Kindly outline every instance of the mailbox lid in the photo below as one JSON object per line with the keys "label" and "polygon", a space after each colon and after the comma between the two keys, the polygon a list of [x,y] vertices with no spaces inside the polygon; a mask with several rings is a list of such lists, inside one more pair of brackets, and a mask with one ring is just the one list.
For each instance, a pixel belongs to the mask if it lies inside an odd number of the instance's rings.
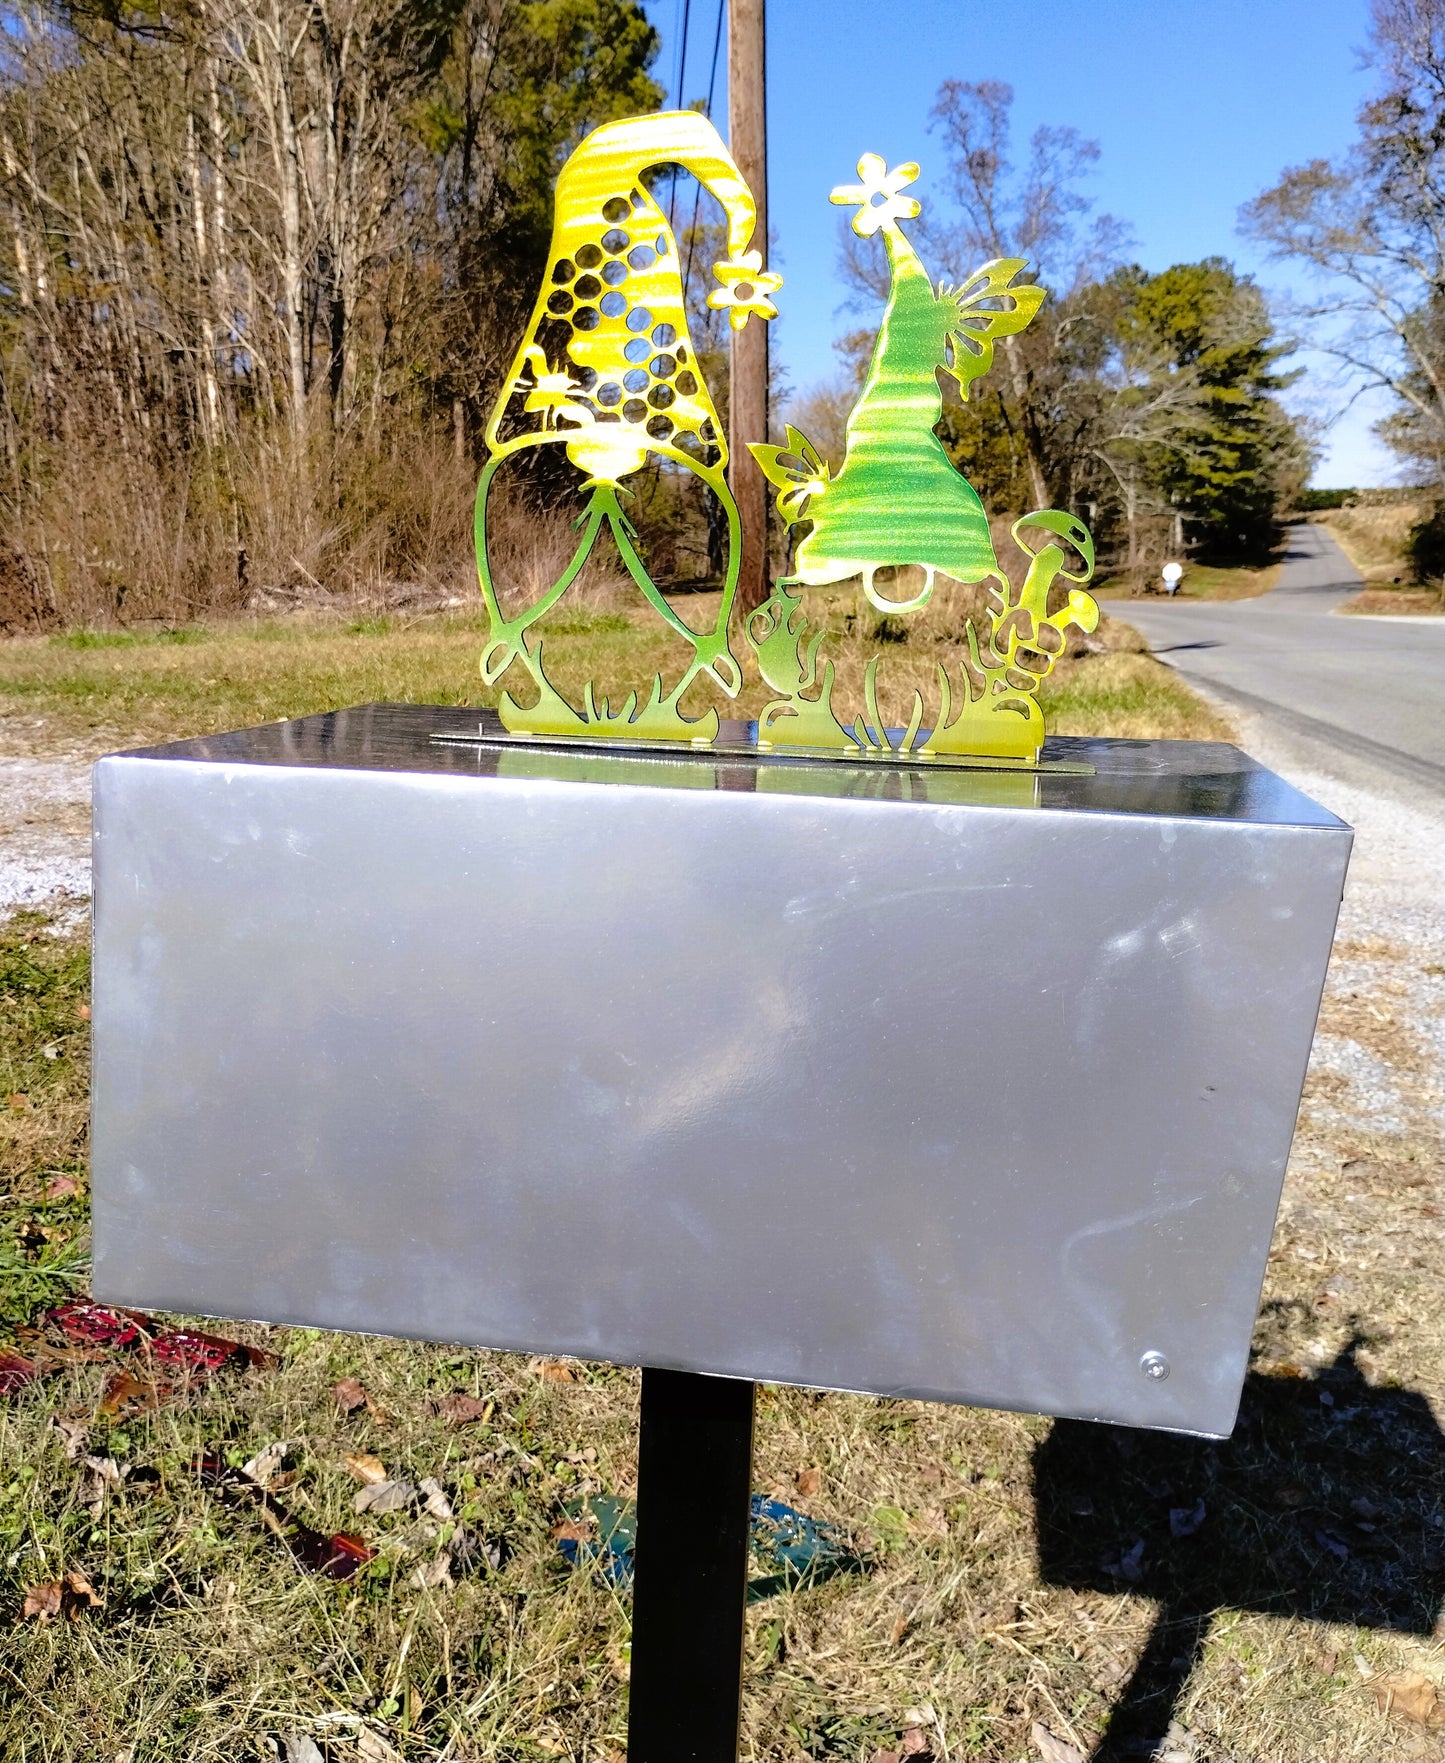
{"label": "mailbox lid", "polygon": [[1348,856],[1348,828],[1232,747],[1200,743],[1050,743],[1095,774],[925,771],[741,757],[586,754],[526,744],[438,745],[429,736],[475,729],[477,712],[380,705],[107,759],[97,766],[94,1171],[97,1295],[137,1305],[684,1368],[774,1381],[964,1401],[1220,1434],[1232,1425]]}

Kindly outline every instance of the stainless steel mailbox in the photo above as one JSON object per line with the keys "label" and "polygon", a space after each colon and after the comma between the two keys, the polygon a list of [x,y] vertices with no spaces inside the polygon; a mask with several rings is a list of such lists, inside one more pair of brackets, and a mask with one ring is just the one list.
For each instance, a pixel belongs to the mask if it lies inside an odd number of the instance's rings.
{"label": "stainless steel mailbox", "polygon": [[377,705],[102,759],[95,770],[95,1294],[131,1305],[495,1346],[1222,1434],[1232,1426],[1350,847],[1348,827],[1234,748],[1217,744],[1053,740],[1046,754],[1093,764],[1095,775],[897,768],[761,756],[595,754],[506,739],[439,744],[477,731],[476,711]]}

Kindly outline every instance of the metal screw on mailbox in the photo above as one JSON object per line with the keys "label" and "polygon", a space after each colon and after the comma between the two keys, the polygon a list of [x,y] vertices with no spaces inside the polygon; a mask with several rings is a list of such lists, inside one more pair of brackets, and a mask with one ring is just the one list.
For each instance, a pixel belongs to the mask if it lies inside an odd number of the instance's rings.
{"label": "metal screw on mailbox", "polygon": [[1140,1368],[1146,1377],[1154,1381],[1162,1381],[1168,1378],[1170,1371],[1170,1365],[1164,1354],[1154,1350],[1144,1352],[1140,1360]]}

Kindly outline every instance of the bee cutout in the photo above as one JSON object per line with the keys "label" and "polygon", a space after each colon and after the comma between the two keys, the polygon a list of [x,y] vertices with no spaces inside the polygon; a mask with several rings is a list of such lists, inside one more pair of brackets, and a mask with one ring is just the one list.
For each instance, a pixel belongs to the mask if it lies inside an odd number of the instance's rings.
{"label": "bee cutout", "polygon": [[[727,445],[689,334],[677,241],[643,174],[664,164],[686,168],[717,198],[727,216],[727,258],[716,266],[711,307],[727,310],[733,327],[776,315],[770,297],[782,280],[764,269],[760,250],[750,248],[757,216],[753,197],[711,122],[684,110],[613,122],[594,130],[573,152],[559,176],[548,268],[523,341],[486,427],[489,456],[476,493],[476,542],[479,579],[491,630],[480,662],[484,681],[495,686],[513,669],[535,689],[536,699],[525,707],[505,688],[497,706],[505,728],[516,733],[705,741],[718,735],[717,710],[689,719],[678,708],[684,692],[704,673],[731,697],[741,686],[740,667],[729,646],[729,625],[741,557],[741,521],[726,479]],[[606,532],[645,601],[690,650],[692,657],[670,689],[655,675],[650,699],[639,707],[634,693],[615,712],[589,681],[580,707],[568,703],[546,677],[539,623],[576,579]],[[642,469],[651,454],[694,472],[721,503],[727,522],[727,560],[720,607],[713,628],[695,632],[673,609],[649,574],[625,510],[627,478]],[[518,452],[559,446],[580,475],[577,548],[556,582],[514,617],[503,616],[486,543],[489,497],[498,471]]]}

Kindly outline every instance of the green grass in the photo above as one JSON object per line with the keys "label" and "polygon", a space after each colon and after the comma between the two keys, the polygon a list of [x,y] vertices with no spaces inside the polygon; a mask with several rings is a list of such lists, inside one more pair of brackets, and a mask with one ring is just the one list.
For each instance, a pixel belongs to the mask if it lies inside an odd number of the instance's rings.
{"label": "green grass", "polygon": [[[1261,568],[1222,567],[1190,563],[1186,565],[1176,595],[1167,596],[1152,591],[1158,587],[1157,575],[1150,579],[1150,599],[1205,600],[1234,600],[1255,597],[1273,587],[1278,579],[1279,565]],[[1109,578],[1091,590],[1097,598],[1107,601],[1126,600],[1133,596],[1129,580],[1122,576]]]}
{"label": "green grass", "polygon": [[[1248,1422],[1227,1446],[1051,1423],[1036,1417],[779,1389],[761,1392],[755,1484],[837,1527],[866,1569],[763,1599],[747,1615],[743,1757],[768,1763],[865,1762],[920,1721],[935,1758],[1030,1759],[1033,1721],[1086,1748],[1103,1729],[1166,1601],[1163,1659],[1189,1653],[1197,1607],[1219,1608],[1176,1708],[1205,1763],[1248,1758],[1280,1763],[1398,1763],[1425,1757],[1423,1730],[1379,1712],[1360,1671],[1442,1670],[1440,1644],[1340,1618],[1428,1581],[1441,1557],[1439,1434],[1415,1391],[1437,1383],[1440,1231],[1426,1204],[1439,1177],[1439,1138],[1422,1116],[1402,1132],[1340,1127],[1335,1094],[1323,1079],[1305,1097],[1301,1145],[1261,1312]],[[334,1763],[359,1763],[363,1730],[411,1762],[622,1763],[631,1602],[592,1573],[566,1570],[550,1531],[576,1499],[636,1491],[636,1375],[595,1364],[560,1382],[522,1357],[294,1330],[221,1327],[280,1355],[277,1368],[219,1376],[143,1413],[107,1416],[103,1396],[122,1359],[75,1363],[0,1405],[0,1757],[36,1763],[261,1763],[278,1734],[306,1733]],[[404,624],[365,620],[352,629],[275,625],[122,643],[18,642],[0,646],[0,708],[41,743],[155,739],[379,697],[456,701],[470,693],[480,632],[463,619]],[[83,937],[30,913],[0,926],[0,1346],[31,1343],[24,1326],[83,1282],[86,1260],[87,949]],[[1124,645],[1066,663],[1051,686],[1054,727],[1115,732],[1221,733],[1168,670]],[[274,1440],[292,1445],[280,1500],[308,1527],[362,1533],[377,1557],[349,1584],[305,1573],[249,1506],[217,1497],[191,1469],[204,1450],[237,1465]],[[448,1586],[415,1582],[455,1533],[424,1513],[356,1514],[346,1457],[374,1453],[392,1476],[439,1481],[476,1548]],[[1376,950],[1377,966],[1332,999],[1328,1027],[1403,1072],[1421,1068],[1399,1016],[1398,973]],[[563,671],[609,666],[632,636],[626,616],[605,610],[557,637]],[[26,1588],[83,1570],[104,1602],[73,1624],[19,1621]],[[51,1417],[85,1429],[85,1453],[129,1472],[100,1499]],[[912,634],[888,650],[904,690],[948,640]],[[838,642],[850,667],[874,640],[861,614],[838,608]],[[455,1391],[492,1402],[485,1419],[454,1427],[440,1406]],[[1174,1538],[1168,1515],[1204,1499],[1210,1520],[1197,1537]],[[373,1404],[344,1415],[330,1394],[339,1377],[358,1378]],[[1137,1585],[1102,1570],[1142,1541],[1144,1567]],[[1338,1287],[1325,1268],[1348,1240],[1350,1278]],[[1317,1544],[1319,1531],[1348,1538],[1347,1561]]]}
{"label": "green grass", "polygon": [[[369,618],[334,624],[227,624],[148,634],[102,632],[0,642],[0,715],[41,722],[40,742],[64,740],[92,748],[163,740],[378,700],[464,704],[493,703],[476,670],[484,634],[479,619],[452,615],[413,621]],[[1061,663],[1041,692],[1051,728],[1061,733],[1223,737],[1227,727],[1169,670],[1128,646],[1129,632],[1113,627],[1114,648]],[[631,687],[645,695],[653,673],[676,679],[680,647],[656,621],[620,611],[583,609],[552,622],[547,639],[548,668],[564,691],[577,694],[588,676]],[[936,662],[949,657],[960,628],[924,618],[885,646],[884,709],[904,723],[914,687],[936,697]],[[831,602],[829,653],[836,658],[841,692],[860,696],[864,660],[877,646],[877,616],[842,595]],[[755,715],[771,695],[750,669],[733,714]],[[684,611],[699,626],[715,615],[715,597],[692,596]],[[699,690],[691,706],[696,712],[708,701]]]}

